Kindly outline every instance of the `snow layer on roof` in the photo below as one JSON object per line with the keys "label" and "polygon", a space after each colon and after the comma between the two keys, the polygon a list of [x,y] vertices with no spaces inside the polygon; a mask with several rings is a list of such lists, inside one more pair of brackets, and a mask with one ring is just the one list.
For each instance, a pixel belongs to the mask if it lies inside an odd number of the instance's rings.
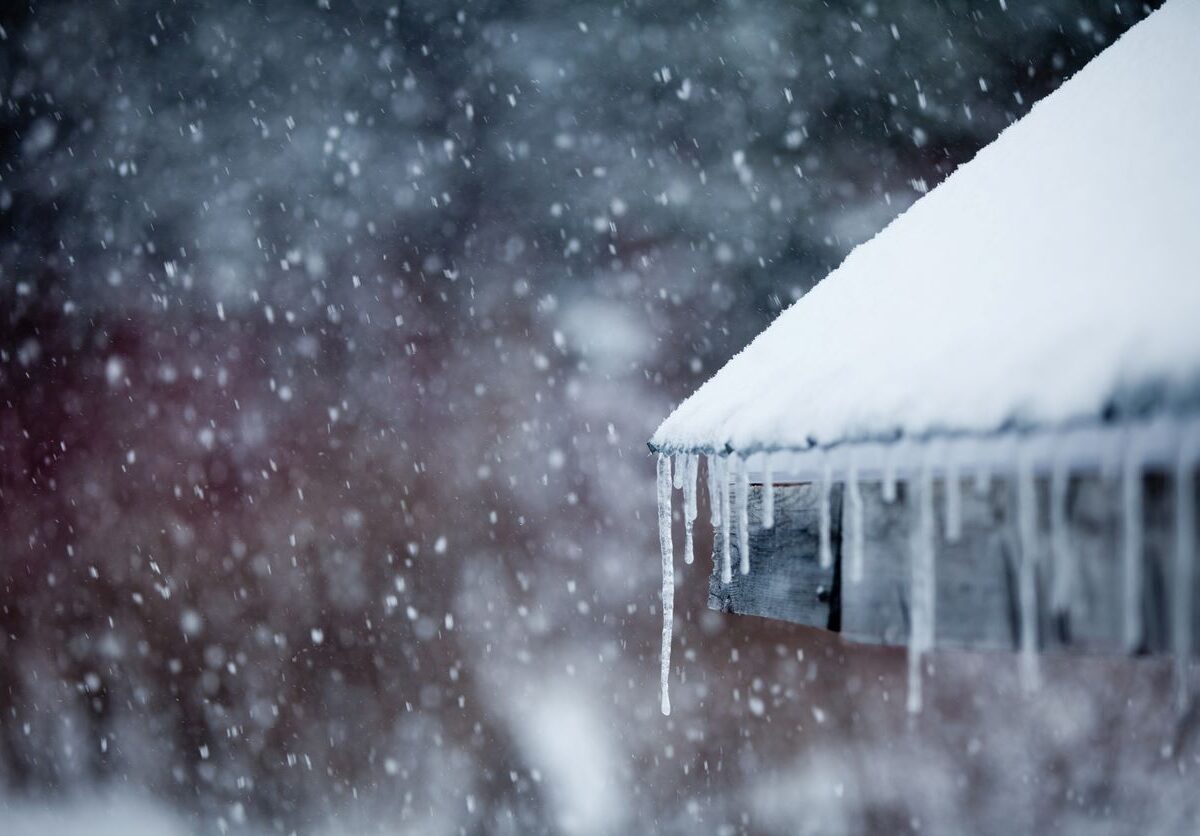
{"label": "snow layer on roof", "polygon": [[664,421],[650,443],[657,449],[739,450],[799,448],[872,438],[989,431],[1012,426],[1046,427],[1097,420],[1111,410],[1195,404],[1200,385],[1200,0],[1173,0],[1139,24],[871,240],[856,248],[839,267],[782,315]]}

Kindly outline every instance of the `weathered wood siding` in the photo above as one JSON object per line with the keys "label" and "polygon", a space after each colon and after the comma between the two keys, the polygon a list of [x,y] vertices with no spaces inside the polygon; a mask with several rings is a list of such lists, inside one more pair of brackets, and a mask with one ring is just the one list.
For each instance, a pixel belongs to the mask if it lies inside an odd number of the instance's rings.
{"label": "weathered wood siding", "polygon": [[[818,489],[812,484],[776,485],[776,528],[761,531],[761,486],[750,487],[751,574],[739,575],[736,528],[733,535],[734,582],[723,586],[717,570],[710,579],[709,607],[723,611],[769,617],[842,632],[847,638],[870,643],[904,644],[909,634],[909,580],[912,528],[916,518],[913,493],[901,482],[895,502],[885,503],[879,483],[861,484],[864,507],[864,577],[860,583],[849,583],[844,572],[843,519],[840,484],[831,492],[834,565],[823,570],[818,564]],[[962,491],[963,528],[961,540],[952,544],[945,539],[943,485],[935,482],[936,615],[935,634],[939,646],[1016,649],[1020,616],[1017,588],[1020,555],[1015,518],[1016,495],[1012,480],[997,478],[980,491],[964,480]],[[1048,482],[1037,481],[1038,512],[1037,587],[1039,642],[1042,649],[1069,648],[1076,651],[1123,652],[1123,574],[1119,481],[1099,474],[1072,478],[1067,491],[1067,540],[1076,557],[1078,590],[1065,612],[1052,612],[1051,593],[1055,563],[1051,550]],[[1145,481],[1141,652],[1168,651],[1174,543],[1173,491],[1167,479],[1150,475]],[[1192,589],[1194,648],[1200,644],[1200,570]],[[715,554],[720,556],[721,537],[715,537]]]}
{"label": "weathered wood siding", "polygon": [[721,539],[720,530],[715,537],[714,570],[710,580],[709,607],[721,611],[780,619],[835,630],[839,629],[834,588],[840,545],[840,488],[831,494],[832,540],[835,560],[833,566],[821,568],[818,558],[818,490],[811,484],[777,486],[775,493],[776,526],[764,531],[760,525],[762,501],[761,486],[752,486],[749,497],[751,573],[743,576],[739,571],[740,554],[738,548],[736,524],[731,528],[733,579],[729,585],[720,583]]}

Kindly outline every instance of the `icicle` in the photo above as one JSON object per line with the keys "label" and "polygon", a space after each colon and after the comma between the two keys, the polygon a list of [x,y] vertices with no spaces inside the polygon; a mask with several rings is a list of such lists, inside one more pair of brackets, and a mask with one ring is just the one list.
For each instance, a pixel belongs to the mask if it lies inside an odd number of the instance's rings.
{"label": "icicle", "polygon": [[890,504],[895,501],[897,493],[896,488],[896,465],[895,460],[896,456],[895,445],[890,445],[885,453],[885,458],[882,482],[882,497],[885,502]]}
{"label": "icicle", "polygon": [[863,515],[863,502],[858,477],[858,469],[855,457],[851,454],[845,482],[847,517],[847,529],[849,544],[849,574],[851,582],[858,583],[862,580],[864,565],[864,541],[865,537]]}
{"label": "icicle", "polygon": [[821,481],[819,492],[819,561],[822,568],[832,567],[831,520],[830,498],[832,483],[832,469],[826,453],[823,460]]}
{"label": "icicle", "polygon": [[774,490],[772,466],[769,454],[763,454],[763,471],[761,528],[770,529],[774,527]]}
{"label": "icicle", "polygon": [[731,551],[731,517],[729,483],[729,475],[730,459],[727,457],[722,459],[718,475],[721,511],[722,563],[721,572],[722,584],[729,584],[732,580]]}
{"label": "icicle", "polygon": [[1077,583],[1075,557],[1070,545],[1067,517],[1067,496],[1069,473],[1065,457],[1059,455],[1052,465],[1050,489],[1050,535],[1053,566],[1052,611],[1058,614],[1068,613]]}
{"label": "icicle", "polygon": [[959,541],[962,533],[962,506],[961,483],[957,454],[951,449],[946,456],[946,467],[944,479],[945,511],[945,539],[952,543]]}
{"label": "icicle", "polygon": [[685,564],[692,564],[694,560],[694,547],[693,530],[698,511],[697,506],[697,480],[699,465],[699,454],[687,454],[684,463],[683,497],[684,505],[685,544],[683,557]]}
{"label": "icicle", "polygon": [[749,483],[748,460],[740,457],[737,461],[736,492],[738,537],[741,574],[746,575],[750,572],[749,527],[748,505]]}
{"label": "icicle", "polygon": [[669,678],[673,614],[674,578],[672,532],[672,496],[671,463],[667,455],[659,454],[657,462],[657,487],[658,521],[662,567],[662,625],[660,678],[661,710],[664,715],[670,715]]}
{"label": "icicle", "polygon": [[673,471],[672,482],[674,490],[681,490],[683,486],[683,481],[685,465],[687,453],[676,453],[673,457]]}
{"label": "icicle", "polygon": [[909,713],[920,713],[923,705],[921,671],[922,655],[933,647],[936,621],[936,571],[933,530],[933,497],[932,478],[927,462],[921,468],[917,487],[917,520],[913,530],[910,559],[910,632],[908,648],[908,692],[906,706]]}
{"label": "icicle", "polygon": [[719,482],[720,466],[720,458],[714,454],[709,454],[707,458],[707,478],[709,494],[710,514],[710,521],[714,532],[721,528],[721,506]]}
{"label": "icicle", "polygon": [[1036,687],[1039,677],[1037,650],[1038,646],[1038,616],[1036,586],[1037,556],[1036,513],[1036,487],[1031,456],[1027,448],[1018,452],[1017,477],[1017,516],[1020,557],[1018,576],[1018,592],[1020,616],[1019,629],[1019,671],[1022,683],[1028,690]]}
{"label": "icicle", "polygon": [[906,708],[909,713],[916,714],[922,712],[923,704],[921,669],[922,652],[913,645],[911,637],[907,655],[907,671],[908,675]]}
{"label": "icicle", "polygon": [[975,451],[980,460],[973,474],[973,486],[976,493],[981,496],[989,493],[991,488],[992,475],[991,470],[986,460],[986,446],[982,444],[978,444]]}
{"label": "icicle", "polygon": [[1171,635],[1175,661],[1176,699],[1180,712],[1186,709],[1189,701],[1188,678],[1193,641],[1193,628],[1194,566],[1196,542],[1195,514],[1195,468],[1200,452],[1197,448],[1197,438],[1194,430],[1183,442],[1177,456],[1174,478],[1175,484],[1175,547],[1172,583]]}
{"label": "icicle", "polygon": [[1100,458],[1100,469],[1101,479],[1110,484],[1116,482],[1121,474],[1126,446],[1110,440],[1102,451]]}
{"label": "icicle", "polygon": [[1142,615],[1141,611],[1143,523],[1142,518],[1142,466],[1140,445],[1132,434],[1126,440],[1121,472],[1122,516],[1122,552],[1124,591],[1123,611],[1124,615],[1123,637],[1126,650],[1133,653],[1140,645],[1142,637]]}

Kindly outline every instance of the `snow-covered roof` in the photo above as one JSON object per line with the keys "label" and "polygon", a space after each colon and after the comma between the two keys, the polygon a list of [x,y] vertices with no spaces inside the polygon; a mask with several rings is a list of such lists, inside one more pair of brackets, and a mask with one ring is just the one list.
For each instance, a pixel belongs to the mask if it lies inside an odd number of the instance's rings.
{"label": "snow-covered roof", "polygon": [[1135,27],[871,240],[856,248],[837,269],[783,314],[665,420],[650,440],[654,449],[698,451],[796,449],[901,435],[919,437],[1096,422],[1108,415],[1191,408],[1200,402],[1200,0],[1172,0]]}

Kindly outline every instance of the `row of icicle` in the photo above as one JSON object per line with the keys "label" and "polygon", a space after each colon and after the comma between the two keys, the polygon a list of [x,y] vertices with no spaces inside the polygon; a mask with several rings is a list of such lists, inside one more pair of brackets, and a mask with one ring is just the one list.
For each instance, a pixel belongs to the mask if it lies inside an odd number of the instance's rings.
{"label": "row of icicle", "polygon": [[[936,574],[932,468],[927,460],[917,470],[911,487],[917,495],[911,537],[907,709],[914,713],[921,711],[921,657],[933,648],[935,632]],[[1170,631],[1176,662],[1177,699],[1181,707],[1187,702],[1186,677],[1192,646],[1192,596],[1196,535],[1194,518],[1195,492],[1193,477],[1200,450],[1195,432],[1183,440],[1175,462],[1174,552]],[[701,454],[679,453],[673,456],[660,453],[657,458],[657,498],[662,567],[661,712],[670,715],[669,681],[674,595],[672,488],[683,493],[684,564],[694,561],[693,528],[697,513],[697,484]],[[1019,671],[1028,688],[1038,683],[1038,617],[1036,599],[1038,532],[1034,462],[1028,451],[1018,448],[1016,467],[1018,541],[1022,557],[1018,567]],[[1130,652],[1142,642],[1143,537],[1142,506],[1143,453],[1135,441],[1126,445],[1120,462],[1123,595],[1123,643]],[[735,515],[741,575],[750,573],[749,473],[746,458],[706,455],[711,525],[720,532],[721,551],[713,556],[723,584],[732,583],[731,532]],[[1069,468],[1060,461],[1050,469],[1050,551],[1055,566],[1050,593],[1053,612],[1066,612],[1076,590],[1076,556],[1069,543],[1066,503]],[[858,471],[852,455],[844,469],[848,578],[855,584],[863,578],[865,543],[862,500]],[[955,461],[947,459],[944,472],[944,538],[951,543],[962,535],[961,477]],[[827,569],[832,563],[830,492],[837,478],[826,459],[819,478],[818,547],[820,565]],[[769,456],[762,456],[762,503],[760,525],[765,530],[774,527],[774,486]],[[897,476],[893,459],[883,467],[881,485],[884,502],[895,501]],[[982,493],[990,489],[990,472],[984,467],[974,474],[974,488]],[[733,481],[735,507],[731,509],[729,482]]]}

